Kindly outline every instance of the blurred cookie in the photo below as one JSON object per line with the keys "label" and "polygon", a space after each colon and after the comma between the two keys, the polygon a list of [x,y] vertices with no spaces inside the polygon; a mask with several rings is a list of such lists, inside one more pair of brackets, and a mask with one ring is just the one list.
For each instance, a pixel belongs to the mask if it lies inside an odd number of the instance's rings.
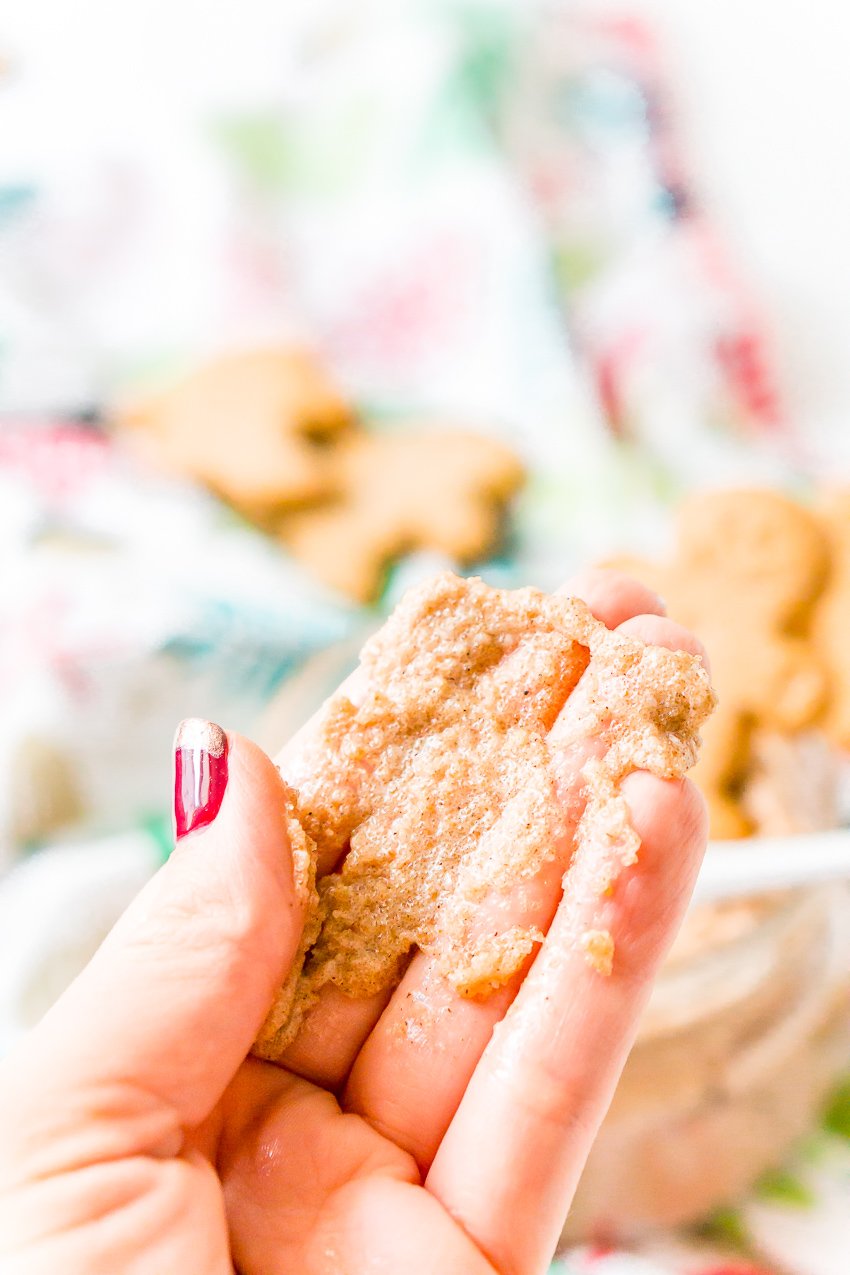
{"label": "blurred cookie", "polygon": [[349,409],[314,358],[304,350],[284,347],[229,353],[204,366],[177,385],[123,417],[123,422],[143,432],[156,458],[170,468],[205,483],[249,517],[262,521],[280,511],[327,496],[333,488],[327,446],[349,428],[351,417]]}
{"label": "blurred cookie", "polygon": [[21,739],[11,759],[9,781],[11,800],[8,833],[13,844],[19,847],[46,839],[49,835],[79,819],[85,812],[72,756],[47,737],[31,734]]}
{"label": "blurred cookie", "polygon": [[386,568],[394,559],[412,550],[433,550],[458,563],[470,563],[485,557],[496,545],[506,504],[523,480],[522,466],[512,451],[496,440],[465,432],[422,428],[403,433],[353,436],[333,451],[334,479],[339,494],[333,503],[294,514],[281,522],[280,535],[287,547],[324,582],[363,603],[378,595]]}
{"label": "blurred cookie", "polygon": [[832,492],[825,496],[817,511],[830,545],[831,555],[831,575],[815,615],[814,632],[818,648],[828,671],[830,694],[823,721],[824,728],[831,739],[844,750],[850,750],[850,490]]}
{"label": "blurred cookie", "polygon": [[839,820],[838,797],[838,767],[835,752],[822,731],[810,730],[788,735],[765,731],[754,731],[747,781],[742,800],[753,825],[762,836],[784,836],[804,832],[817,832],[837,827]]}
{"label": "blurred cookie", "polygon": [[667,566],[622,559],[617,564],[663,594],[673,618],[699,633],[708,650],[720,705],[706,727],[700,759],[693,773],[709,804],[712,836],[719,838],[747,835],[754,827],[743,796],[754,759],[753,743],[757,730],[793,734],[813,724],[825,702],[826,672],[808,632],[815,603],[827,578],[829,558],[827,539],[816,517],[794,501],[770,490],[726,490],[704,493],[687,500],[680,510],[675,558]]}

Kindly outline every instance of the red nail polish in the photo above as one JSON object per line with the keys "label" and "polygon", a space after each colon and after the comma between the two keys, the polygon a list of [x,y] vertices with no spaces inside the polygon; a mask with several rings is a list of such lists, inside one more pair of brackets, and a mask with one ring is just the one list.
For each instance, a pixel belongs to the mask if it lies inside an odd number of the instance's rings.
{"label": "red nail polish", "polygon": [[174,743],[175,771],[174,806],[175,833],[177,840],[192,830],[206,826],[214,820],[220,808],[228,778],[227,736],[220,726],[202,719],[189,718],[179,724]]}

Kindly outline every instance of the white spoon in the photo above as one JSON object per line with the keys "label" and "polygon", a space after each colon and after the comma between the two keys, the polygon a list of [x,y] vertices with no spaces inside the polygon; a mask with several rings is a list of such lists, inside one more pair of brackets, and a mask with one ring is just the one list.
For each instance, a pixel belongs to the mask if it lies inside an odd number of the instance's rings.
{"label": "white spoon", "polygon": [[701,904],[826,882],[850,879],[850,827],[835,830],[778,837],[751,837],[746,839],[710,842],[694,893],[694,902]]}

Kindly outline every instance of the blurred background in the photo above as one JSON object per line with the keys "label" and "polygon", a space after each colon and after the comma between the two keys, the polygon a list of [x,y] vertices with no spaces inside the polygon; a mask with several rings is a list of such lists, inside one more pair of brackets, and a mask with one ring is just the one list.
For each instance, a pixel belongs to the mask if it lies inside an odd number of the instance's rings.
{"label": "blurred background", "polygon": [[850,1233],[850,843],[846,754],[850,748],[850,217],[850,18],[837,0],[679,4],[672,0],[310,0],[300,4],[7,0],[0,17],[0,1051],[42,1014],[170,848],[170,739],[180,717],[199,714],[253,734],[273,753],[354,664],[359,645],[409,584],[447,565],[503,585],[553,588],[585,561],[621,562],[662,592],[674,617],[699,629],[712,655],[722,708],[709,727],[698,777],[710,805],[713,839],[699,895],[659,984],[566,1229],[559,1270],[574,1275],[846,1275]]}

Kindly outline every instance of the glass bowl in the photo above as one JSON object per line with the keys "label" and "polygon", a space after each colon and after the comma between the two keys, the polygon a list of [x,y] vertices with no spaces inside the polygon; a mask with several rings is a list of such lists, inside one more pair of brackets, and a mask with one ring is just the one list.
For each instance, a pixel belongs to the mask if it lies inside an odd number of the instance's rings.
{"label": "glass bowl", "polygon": [[688,919],[699,937],[685,945],[681,958],[670,960],[659,977],[610,1109],[592,1151],[563,1235],[571,1241],[579,1237],[632,1238],[653,1228],[693,1222],[744,1192],[764,1171],[779,1163],[794,1141],[811,1127],[832,1085],[850,1062],[850,894],[845,886],[828,885],[734,904],[695,909]]}

